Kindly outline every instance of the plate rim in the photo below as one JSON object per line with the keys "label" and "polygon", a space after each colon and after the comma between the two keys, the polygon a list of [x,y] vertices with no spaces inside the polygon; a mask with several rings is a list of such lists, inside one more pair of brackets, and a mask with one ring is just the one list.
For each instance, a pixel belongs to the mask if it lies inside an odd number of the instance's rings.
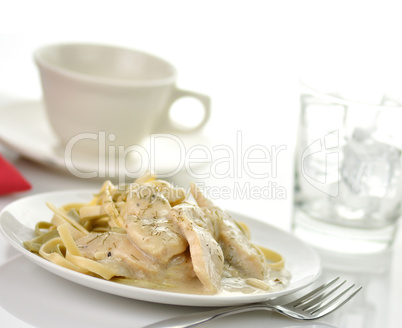
{"label": "plate rim", "polygon": [[[237,217],[261,224],[268,228],[283,234],[295,240],[303,246],[311,255],[317,267],[315,271],[314,275],[304,278],[305,282],[293,288],[287,288],[277,292],[254,294],[239,294],[239,293],[223,295],[204,295],[181,293],[157,290],[121,284],[105,280],[84,274],[62,267],[43,258],[29,251],[23,247],[22,243],[17,243],[4,228],[9,215],[26,227],[28,227],[9,211],[20,204],[36,198],[41,198],[69,195],[71,198],[73,194],[89,195],[96,193],[98,189],[71,189],[67,190],[54,191],[35,194],[23,197],[8,204],[0,211],[0,231],[8,243],[27,259],[33,262],[49,272],[77,284],[107,293],[128,298],[149,302],[173,305],[206,307],[217,306],[227,306],[244,304],[270,300],[279,297],[295,292],[315,282],[320,276],[322,272],[322,264],[318,253],[309,245],[289,232],[258,219],[243,214],[228,210],[232,216]],[[19,235],[13,232],[17,237]],[[68,198],[65,202],[69,202]]]}

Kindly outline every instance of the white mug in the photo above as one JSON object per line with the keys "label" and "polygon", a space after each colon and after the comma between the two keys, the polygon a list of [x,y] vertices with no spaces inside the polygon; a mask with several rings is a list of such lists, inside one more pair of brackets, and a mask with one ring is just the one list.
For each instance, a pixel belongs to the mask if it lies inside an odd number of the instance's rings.
{"label": "white mug", "polygon": [[[101,131],[111,145],[128,147],[139,143],[152,133],[189,133],[199,131],[208,121],[210,114],[210,100],[208,96],[176,88],[176,70],[171,64],[150,54],[134,50],[107,45],[89,44],[55,44],[38,49],[33,55],[40,72],[44,101],[48,118],[51,126],[60,139],[62,147],[75,143],[74,148],[82,152],[97,153],[98,140],[94,137]],[[196,97],[204,106],[204,116],[196,127],[176,126],[168,116],[172,104],[180,97]]]}

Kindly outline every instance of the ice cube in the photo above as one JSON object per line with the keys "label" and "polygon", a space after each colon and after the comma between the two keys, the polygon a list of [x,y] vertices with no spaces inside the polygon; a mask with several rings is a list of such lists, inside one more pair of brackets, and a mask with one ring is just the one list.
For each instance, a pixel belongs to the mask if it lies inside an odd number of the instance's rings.
{"label": "ice cube", "polygon": [[371,130],[358,128],[354,132],[350,141],[346,143],[343,149],[343,161],[341,167],[341,178],[352,193],[362,196],[385,197],[389,191],[391,191],[396,188],[396,184],[399,183],[401,173],[400,170],[400,164],[401,150],[393,146],[374,139]]}

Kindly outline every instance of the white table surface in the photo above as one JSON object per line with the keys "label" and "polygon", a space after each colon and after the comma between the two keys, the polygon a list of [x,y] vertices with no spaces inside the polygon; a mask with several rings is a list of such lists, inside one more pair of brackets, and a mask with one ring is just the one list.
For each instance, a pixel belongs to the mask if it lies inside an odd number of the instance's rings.
{"label": "white table surface", "polygon": [[[110,321],[117,327],[140,327],[172,316],[202,310],[198,308],[172,306],[143,302],[110,295],[79,286],[48,273],[22,257],[0,236],[0,322],[2,327],[53,327],[56,321],[58,327],[81,327],[80,323],[92,320],[96,327],[110,327]],[[400,312],[402,304],[402,236],[399,230],[392,252],[373,257],[356,258],[339,255],[326,255],[322,257],[324,268],[320,281],[338,275],[365,287],[356,298],[337,312],[315,322],[301,322],[288,319],[276,314],[261,312],[242,314],[225,318],[204,327],[212,327],[291,327],[389,328],[400,327],[402,323]],[[79,179],[64,171],[52,169],[24,158],[10,149],[0,145],[0,153],[18,168],[34,187],[30,191],[0,197],[0,210],[12,201],[31,194],[57,190],[87,188],[98,188],[101,182],[97,180]],[[277,183],[286,187],[289,195],[283,200],[260,200],[246,199],[226,200],[221,204],[226,208],[245,213],[278,226],[289,231],[291,216],[291,176],[281,171]],[[279,161],[282,168],[291,168],[290,161],[292,157],[291,146]],[[207,184],[223,184],[227,182],[210,179]],[[45,306],[46,310],[40,311]],[[249,179],[251,183],[255,180]]]}

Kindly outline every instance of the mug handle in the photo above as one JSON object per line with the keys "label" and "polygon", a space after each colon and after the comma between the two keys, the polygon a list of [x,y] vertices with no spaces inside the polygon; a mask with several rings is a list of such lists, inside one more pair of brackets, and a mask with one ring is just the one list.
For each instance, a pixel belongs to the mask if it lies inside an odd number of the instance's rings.
{"label": "mug handle", "polygon": [[[175,88],[173,91],[166,108],[162,119],[158,127],[158,130],[167,130],[165,132],[170,132],[191,133],[196,132],[202,129],[208,121],[211,113],[210,106],[211,101],[209,96],[198,93],[191,91],[179,89]],[[198,99],[202,104],[204,108],[204,116],[202,120],[195,127],[191,127],[179,126],[173,123],[169,116],[170,111],[172,106],[178,99],[185,97],[192,97]]]}

